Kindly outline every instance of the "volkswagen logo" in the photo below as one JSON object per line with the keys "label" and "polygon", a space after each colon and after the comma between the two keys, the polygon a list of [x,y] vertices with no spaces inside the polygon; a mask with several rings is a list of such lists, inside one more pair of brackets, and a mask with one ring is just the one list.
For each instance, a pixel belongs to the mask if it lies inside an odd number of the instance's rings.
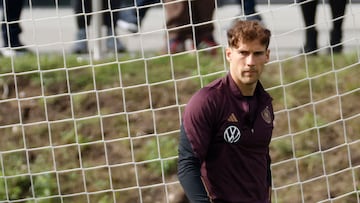
{"label": "volkswagen logo", "polygon": [[241,133],[238,127],[234,126],[231,126],[227,127],[224,133],[224,140],[229,143],[233,143],[237,142],[240,138],[241,137]]}

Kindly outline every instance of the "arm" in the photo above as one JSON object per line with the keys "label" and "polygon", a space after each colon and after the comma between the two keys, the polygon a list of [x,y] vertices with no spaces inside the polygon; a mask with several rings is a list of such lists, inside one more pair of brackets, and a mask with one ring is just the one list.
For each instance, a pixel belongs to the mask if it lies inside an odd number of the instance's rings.
{"label": "arm", "polygon": [[271,197],[272,195],[272,187],[270,185],[269,190],[269,203],[273,202],[272,201]]}
{"label": "arm", "polygon": [[179,145],[178,172],[178,176],[180,183],[182,186],[188,199],[193,203],[210,203],[205,187],[201,179],[201,174],[200,172],[201,164],[199,159],[195,157],[193,150],[188,139],[185,131],[183,126],[181,126],[180,138]]}

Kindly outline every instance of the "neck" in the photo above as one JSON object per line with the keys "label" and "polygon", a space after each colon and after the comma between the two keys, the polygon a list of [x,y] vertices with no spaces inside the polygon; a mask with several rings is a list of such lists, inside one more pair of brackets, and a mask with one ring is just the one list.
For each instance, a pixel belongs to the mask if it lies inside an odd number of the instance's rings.
{"label": "neck", "polygon": [[242,95],[245,96],[253,96],[256,88],[257,82],[253,84],[238,84],[238,88],[240,89]]}

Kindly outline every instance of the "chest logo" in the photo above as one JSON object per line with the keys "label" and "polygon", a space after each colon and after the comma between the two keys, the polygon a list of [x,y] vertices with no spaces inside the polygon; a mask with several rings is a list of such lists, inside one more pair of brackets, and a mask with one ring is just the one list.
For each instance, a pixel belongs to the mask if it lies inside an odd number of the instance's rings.
{"label": "chest logo", "polygon": [[238,127],[234,126],[230,126],[226,128],[224,132],[224,140],[229,143],[235,143],[240,139],[241,135],[241,133]]}
{"label": "chest logo", "polygon": [[235,115],[234,113],[230,113],[232,114],[228,117],[227,121],[232,122],[238,122],[238,120]]}
{"label": "chest logo", "polygon": [[272,122],[271,114],[268,105],[261,113],[261,115],[264,121],[269,124]]}

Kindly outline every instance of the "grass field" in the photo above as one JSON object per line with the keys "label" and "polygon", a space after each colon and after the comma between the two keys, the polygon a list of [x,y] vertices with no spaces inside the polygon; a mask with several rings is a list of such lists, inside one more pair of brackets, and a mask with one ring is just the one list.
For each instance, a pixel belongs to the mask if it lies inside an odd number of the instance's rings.
{"label": "grass field", "polygon": [[[216,58],[201,53],[172,56],[155,56],[144,59],[134,55],[123,55],[118,60],[110,59],[94,62],[88,58],[53,56],[47,55],[39,57],[32,55],[12,59],[0,58],[0,84],[9,90],[3,92],[0,107],[0,201],[26,199],[35,196],[45,202],[86,202],[88,197],[92,202],[112,202],[114,194],[109,189],[116,189],[116,201],[121,202],[139,202],[139,193],[136,187],[136,176],[141,186],[152,185],[176,181],[176,165],[178,130],[180,121],[179,114],[192,94],[202,86],[225,74],[227,65],[223,57]],[[315,202],[340,197],[335,202],[355,202],[359,201],[360,179],[360,86],[359,80],[360,72],[359,58],[356,54],[310,57],[301,56],[279,60],[273,60],[267,65],[262,82],[273,97],[276,116],[274,133],[271,145],[274,197],[279,202]],[[163,186],[142,189],[142,202],[164,202],[166,197]],[[169,192],[179,193],[179,188],[169,185]],[[185,201],[180,193],[173,202]],[[133,161],[137,162],[137,177],[134,173]],[[86,197],[85,189],[92,194]]]}

